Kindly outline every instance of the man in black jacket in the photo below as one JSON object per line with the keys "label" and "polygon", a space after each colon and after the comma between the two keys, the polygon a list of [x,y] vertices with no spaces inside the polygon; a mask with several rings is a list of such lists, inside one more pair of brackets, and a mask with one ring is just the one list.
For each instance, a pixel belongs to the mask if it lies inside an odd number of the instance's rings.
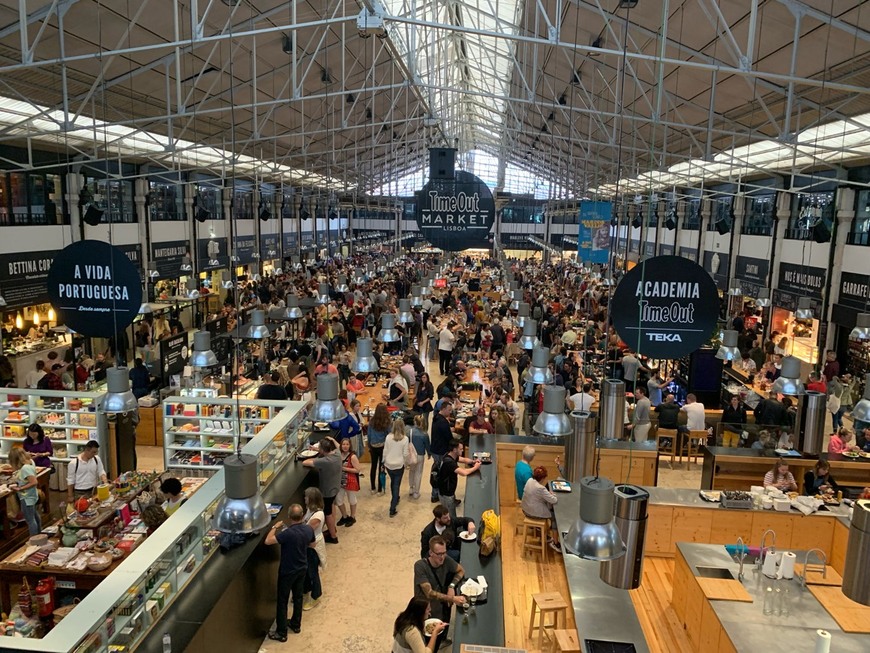
{"label": "man in black jacket", "polygon": [[654,408],[655,411],[658,415],[658,429],[663,429],[676,430],[679,436],[678,445],[678,450],[682,451],[683,443],[685,439],[685,434],[689,431],[685,425],[680,425],[678,421],[680,412],[680,407],[675,401],[674,395],[669,393],[665,397],[664,401]]}
{"label": "man in black jacket", "polygon": [[434,518],[421,532],[421,559],[429,556],[429,543],[432,537],[440,534],[447,543],[447,554],[458,562],[460,558],[460,551],[461,539],[457,537],[457,532],[467,531],[473,534],[475,527],[474,520],[464,517],[458,517],[455,526],[452,520],[448,509],[441,505],[437,505],[433,509]]}

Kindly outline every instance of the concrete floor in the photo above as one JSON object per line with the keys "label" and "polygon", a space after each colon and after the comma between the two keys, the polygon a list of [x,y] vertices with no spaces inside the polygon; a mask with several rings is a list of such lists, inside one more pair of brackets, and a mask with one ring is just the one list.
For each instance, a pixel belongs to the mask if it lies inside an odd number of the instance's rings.
{"label": "concrete floor", "polygon": [[[432,518],[432,506],[426,493],[418,500],[410,499],[405,479],[397,518],[388,519],[389,495],[373,496],[368,489],[368,479],[363,479],[364,490],[359,493],[358,521],[352,528],[339,528],[339,544],[327,546],[327,567],[322,572],[323,596],[316,607],[304,613],[302,625],[304,637],[290,633],[288,642],[284,644],[265,639],[260,652],[298,650],[301,643],[310,651],[329,651],[333,653],[384,653],[391,648],[393,622],[413,594],[413,565],[419,554],[419,533]],[[671,471],[667,462],[661,462],[659,487],[700,488],[700,466],[694,464],[688,470],[684,462]],[[138,447],[137,452],[141,469],[163,469],[163,450],[156,447]],[[436,363],[428,366],[433,382],[437,387],[441,380]],[[458,497],[464,494],[464,479],[460,479]],[[426,488],[429,463],[423,477]]]}

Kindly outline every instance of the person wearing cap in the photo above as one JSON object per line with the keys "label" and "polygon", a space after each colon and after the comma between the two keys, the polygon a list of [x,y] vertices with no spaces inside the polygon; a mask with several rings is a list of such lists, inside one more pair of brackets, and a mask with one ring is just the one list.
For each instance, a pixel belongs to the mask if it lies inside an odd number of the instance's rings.
{"label": "person wearing cap", "polygon": [[82,497],[88,498],[92,496],[98,484],[109,482],[102,462],[98,455],[99,443],[94,440],[90,440],[86,444],[82,452],[71,461],[67,470],[67,497],[69,502]]}

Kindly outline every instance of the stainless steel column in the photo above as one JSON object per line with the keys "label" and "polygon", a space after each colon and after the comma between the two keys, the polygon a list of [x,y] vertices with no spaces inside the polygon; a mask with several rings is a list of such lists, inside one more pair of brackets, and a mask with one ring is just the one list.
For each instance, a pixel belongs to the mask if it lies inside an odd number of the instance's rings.
{"label": "stainless steel column", "polygon": [[597,414],[586,411],[573,411],[571,415],[573,426],[573,433],[565,438],[565,464],[564,469],[567,480],[572,483],[577,483],[585,476],[593,476],[594,458],[596,438]]}
{"label": "stainless steel column", "polygon": [[853,513],[850,527],[843,576],[842,592],[850,599],[864,605],[870,605],[870,500],[857,500],[854,506]]}
{"label": "stainless steel column", "polygon": [[640,586],[642,576],[643,550],[647,520],[647,507],[650,495],[643,488],[634,485],[618,485],[615,489],[616,499],[614,509],[616,527],[626,546],[625,556],[601,563],[600,578],[609,585],[618,589],[635,589]]}
{"label": "stainless steel column", "polygon": [[625,403],[625,381],[614,379],[607,379],[602,382],[599,401],[600,405],[599,411],[600,431],[601,439],[622,439],[624,431]]}
{"label": "stainless steel column", "polygon": [[807,391],[805,395],[800,395],[798,405],[798,414],[795,421],[796,426],[795,441],[794,445],[797,450],[810,454],[819,454],[823,452],[823,447],[825,431],[824,427],[826,410],[826,394],[815,391]]}

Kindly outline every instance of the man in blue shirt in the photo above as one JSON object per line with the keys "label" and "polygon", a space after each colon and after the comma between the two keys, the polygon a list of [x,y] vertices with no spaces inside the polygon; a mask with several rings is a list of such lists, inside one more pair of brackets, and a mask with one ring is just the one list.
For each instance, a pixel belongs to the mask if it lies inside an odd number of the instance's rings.
{"label": "man in blue shirt", "polygon": [[518,461],[515,467],[515,479],[518,499],[522,500],[525,486],[527,481],[532,477],[532,471],[531,463],[536,453],[534,448],[530,446],[525,446],[522,452],[522,459]]}
{"label": "man in blue shirt", "polygon": [[292,593],[293,610],[289,623],[290,630],[297,634],[301,632],[301,625],[304,584],[308,567],[308,546],[316,540],[313,529],[303,522],[304,511],[301,505],[293,504],[289,507],[288,514],[290,525],[285,527],[281,521],[276,522],[265,538],[265,544],[270,545],[279,544],[281,550],[277,586],[277,606],[275,630],[268,632],[269,639],[286,643],[288,626],[287,613],[288,603]]}

